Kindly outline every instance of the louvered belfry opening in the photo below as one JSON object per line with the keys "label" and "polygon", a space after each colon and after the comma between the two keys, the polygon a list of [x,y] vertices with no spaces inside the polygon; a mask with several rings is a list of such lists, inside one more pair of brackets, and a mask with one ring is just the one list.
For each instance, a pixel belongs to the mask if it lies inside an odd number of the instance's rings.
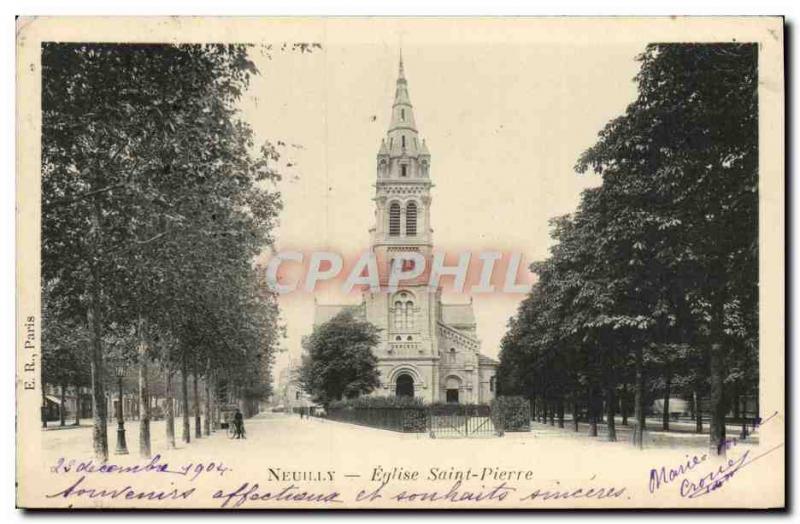
{"label": "louvered belfry opening", "polygon": [[399,236],[400,234],[401,209],[399,203],[394,202],[390,205],[389,214],[389,232],[390,236]]}
{"label": "louvered belfry opening", "polygon": [[406,213],[406,236],[416,236],[417,232],[417,206],[415,202],[411,202],[407,204]]}

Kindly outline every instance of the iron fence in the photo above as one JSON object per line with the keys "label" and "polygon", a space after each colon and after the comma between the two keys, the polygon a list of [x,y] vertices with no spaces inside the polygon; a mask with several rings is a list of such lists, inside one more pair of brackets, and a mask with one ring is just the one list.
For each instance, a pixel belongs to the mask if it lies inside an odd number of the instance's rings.
{"label": "iron fence", "polygon": [[491,407],[486,405],[443,404],[445,405],[433,405],[429,407],[428,416],[428,430],[432,438],[468,438],[500,436],[492,420]]}
{"label": "iron fence", "polygon": [[409,433],[427,433],[433,438],[475,438],[501,436],[507,431],[530,431],[529,405],[525,401],[524,405],[510,407],[502,405],[497,405],[497,412],[493,414],[492,405],[441,404],[413,407],[332,407],[327,410],[326,417],[332,420],[393,431]]}

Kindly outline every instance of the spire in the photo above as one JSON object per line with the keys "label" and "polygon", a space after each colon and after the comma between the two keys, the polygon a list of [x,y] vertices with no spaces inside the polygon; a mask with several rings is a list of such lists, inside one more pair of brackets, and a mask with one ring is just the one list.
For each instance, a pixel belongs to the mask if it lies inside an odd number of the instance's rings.
{"label": "spire", "polygon": [[395,175],[404,176],[402,170],[406,169],[408,173],[424,173],[427,177],[427,165],[430,155],[426,146],[422,142],[417,129],[413,108],[410,99],[401,48],[399,55],[395,97],[392,105],[390,122],[386,136],[382,142],[378,153],[379,157],[387,156],[391,159],[401,158],[410,159],[417,159],[421,156],[427,157],[425,169],[421,166],[417,169],[416,164],[410,165],[404,160],[405,167],[399,164],[392,163],[387,173],[390,178]]}
{"label": "spire", "polygon": [[392,117],[388,132],[390,139],[397,130],[404,130],[416,134],[417,130],[413,112],[413,108],[408,91],[407,81],[405,77],[404,65],[401,50],[399,60],[398,75],[394,102],[392,108]]}
{"label": "spire", "polygon": [[404,72],[403,60],[402,53],[402,48],[400,48],[399,57],[399,70],[398,81],[402,80],[405,81]]}

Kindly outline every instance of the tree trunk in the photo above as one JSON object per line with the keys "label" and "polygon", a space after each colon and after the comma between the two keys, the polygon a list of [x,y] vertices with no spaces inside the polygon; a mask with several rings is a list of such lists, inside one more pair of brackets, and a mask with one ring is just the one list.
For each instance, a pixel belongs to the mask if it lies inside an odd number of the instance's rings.
{"label": "tree trunk", "polygon": [[549,423],[551,426],[555,426],[555,401],[551,399],[548,403],[549,413]]}
{"label": "tree trunk", "polygon": [[740,408],[741,424],[741,428],[739,436],[741,440],[745,440],[749,435],[747,424],[747,415],[746,396],[740,395],[737,401],[737,404],[741,404]]}
{"label": "tree trunk", "polygon": [[544,396],[540,397],[539,418],[540,423],[546,424],[547,419],[547,405],[546,400]]}
{"label": "tree trunk", "polygon": [[146,321],[140,316],[139,323],[139,345],[138,349],[139,367],[138,381],[139,389],[139,413],[140,417],[139,428],[139,448],[140,456],[144,458],[151,458],[150,420],[149,397],[148,370],[148,350],[146,330]]}
{"label": "tree trunk", "polygon": [[589,398],[588,402],[589,420],[590,425],[589,432],[589,436],[595,437],[598,435],[597,418],[597,404],[595,398],[594,386],[589,386]]}
{"label": "tree trunk", "polygon": [[564,402],[563,397],[559,396],[557,403],[558,427],[563,428],[565,427],[564,420]]}
{"label": "tree trunk", "polygon": [[628,426],[628,404],[627,399],[628,395],[627,388],[627,382],[623,382],[621,395],[620,402],[620,408],[622,420],[621,423],[624,426]]}
{"label": "tree trunk", "polygon": [[702,413],[700,402],[700,397],[698,394],[697,390],[694,390],[693,394],[694,416],[695,414],[696,432],[699,434],[703,432],[703,428]]}
{"label": "tree trunk", "polygon": [[[91,361],[90,365],[92,397],[92,415],[93,421],[92,438],[94,454],[97,459],[103,462],[107,461],[108,457],[107,423],[106,416],[106,401],[104,387],[104,380],[101,320],[99,316],[99,286],[98,269],[94,266],[90,287],[90,294],[89,305],[87,309],[87,321],[91,336]],[[94,223],[98,220],[99,214],[96,210]]]}
{"label": "tree trunk", "polygon": [[195,423],[195,438],[201,438],[202,434],[199,391],[197,366],[195,360],[193,367],[193,411]]}
{"label": "tree trunk", "polygon": [[760,411],[760,397],[758,388],[757,387],[755,397],[754,402],[755,400],[755,410],[752,427],[753,431],[755,431],[757,424],[761,422]]}
{"label": "tree trunk", "polygon": [[46,385],[43,380],[41,384],[42,402],[40,410],[42,428],[47,428],[47,404],[46,395],[47,397],[46,389]]}
{"label": "tree trunk", "polygon": [[211,409],[210,378],[210,364],[207,364],[206,369],[204,384],[205,388],[205,408],[204,433],[208,437],[211,433],[211,415],[212,411]]}
{"label": "tree trunk", "polygon": [[615,410],[616,406],[615,391],[616,386],[611,379],[606,389],[606,400],[607,422],[607,437],[609,442],[615,442],[617,439],[615,423]]}
{"label": "tree trunk", "polygon": [[60,387],[60,394],[59,417],[59,426],[65,426],[66,420],[66,387],[62,384]]}
{"label": "tree trunk", "polygon": [[76,402],[75,419],[73,425],[78,427],[80,424],[81,412],[80,414],[81,407],[81,403],[80,386],[75,385],[76,398]]}
{"label": "tree trunk", "polygon": [[218,379],[216,373],[212,373],[212,400],[213,398],[212,406],[213,410],[212,421],[212,431],[216,431],[220,429],[220,415],[219,402],[220,400],[218,396],[219,390],[219,384]]}
{"label": "tree trunk", "polygon": [[187,368],[186,357],[184,356],[182,361],[181,378],[182,413],[182,438],[183,442],[188,443],[191,441],[190,429],[189,412],[188,380],[188,372]]}
{"label": "tree trunk", "polygon": [[167,369],[166,377],[165,398],[165,414],[166,434],[167,444],[170,449],[176,449],[175,431],[174,393],[173,388],[174,372],[171,367]]}
{"label": "tree trunk", "polygon": [[636,348],[635,363],[635,381],[634,404],[634,428],[632,436],[632,441],[635,447],[643,448],[645,427],[645,399],[643,359],[643,348],[639,343]]}
{"label": "tree trunk", "polygon": [[709,436],[709,446],[712,452],[718,455],[725,455],[726,451],[725,410],[724,383],[724,366],[722,352],[723,350],[721,342],[714,341],[711,345],[710,351],[711,383],[711,416]]}
{"label": "tree trunk", "polygon": [[665,431],[669,431],[670,427],[670,421],[669,402],[671,394],[672,373],[671,368],[668,367],[666,371],[665,380],[665,388],[663,402],[662,425],[662,429]]}
{"label": "tree trunk", "polygon": [[577,397],[577,395],[574,395],[572,404],[573,424],[573,428],[575,432],[579,432],[579,407]]}

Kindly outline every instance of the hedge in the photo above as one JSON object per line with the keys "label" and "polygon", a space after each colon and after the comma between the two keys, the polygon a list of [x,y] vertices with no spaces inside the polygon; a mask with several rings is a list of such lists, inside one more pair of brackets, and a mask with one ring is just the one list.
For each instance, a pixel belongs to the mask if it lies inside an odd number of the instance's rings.
{"label": "hedge", "polygon": [[334,402],[329,405],[327,411],[327,417],[334,420],[383,429],[411,433],[423,433],[427,431],[428,411],[421,400],[408,397],[361,397],[356,399]]}
{"label": "hedge", "polygon": [[508,432],[519,432],[530,431],[531,425],[530,402],[527,398],[520,396],[502,396],[494,399],[491,404],[491,414],[493,423],[498,430]]}

